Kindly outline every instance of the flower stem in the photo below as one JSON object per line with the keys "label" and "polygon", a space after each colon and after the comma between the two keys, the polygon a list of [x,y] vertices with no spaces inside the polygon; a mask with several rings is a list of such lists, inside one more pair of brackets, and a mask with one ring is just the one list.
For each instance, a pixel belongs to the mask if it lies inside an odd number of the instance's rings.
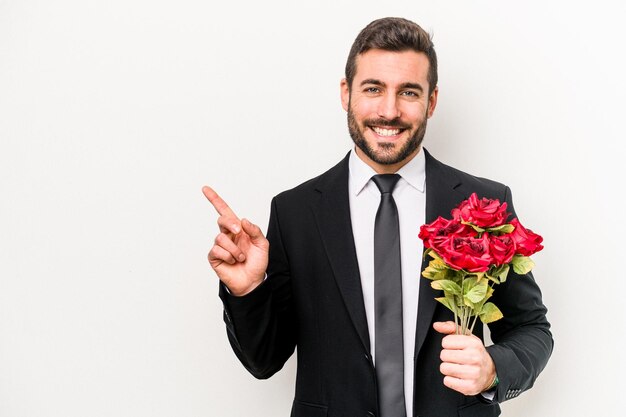
{"label": "flower stem", "polygon": [[459,334],[463,335],[466,333],[467,327],[467,307],[463,305],[461,308],[462,312],[461,324],[461,328]]}
{"label": "flower stem", "polygon": [[456,297],[455,296],[454,314],[455,330],[455,334],[459,334],[459,322],[458,318],[456,301]]}
{"label": "flower stem", "polygon": [[461,280],[461,293],[460,297],[459,304],[461,307],[461,328],[459,334],[463,335],[464,333],[465,335],[466,323],[466,307],[464,304],[464,283],[466,276],[464,273]]}
{"label": "flower stem", "polygon": [[462,334],[462,330],[464,325],[464,309],[462,305],[460,307],[460,321],[459,319],[460,325],[458,330],[458,334]]}
{"label": "flower stem", "polygon": [[470,333],[473,333],[473,330],[477,321],[478,317],[478,315],[477,313],[474,317],[474,319],[470,329]]}

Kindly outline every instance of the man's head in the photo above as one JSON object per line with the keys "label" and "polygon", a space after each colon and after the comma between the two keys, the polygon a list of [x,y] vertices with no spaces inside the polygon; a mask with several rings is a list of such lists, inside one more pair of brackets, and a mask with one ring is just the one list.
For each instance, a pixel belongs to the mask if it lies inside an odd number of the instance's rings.
{"label": "man's head", "polygon": [[379,173],[396,171],[413,158],[418,152],[425,133],[427,120],[433,113],[437,99],[437,61],[433,45],[428,34],[415,23],[399,18],[386,18],[374,21],[361,31],[351,49],[346,66],[346,78],[341,81],[342,105],[348,113],[348,123],[350,134],[357,147],[357,155]]}

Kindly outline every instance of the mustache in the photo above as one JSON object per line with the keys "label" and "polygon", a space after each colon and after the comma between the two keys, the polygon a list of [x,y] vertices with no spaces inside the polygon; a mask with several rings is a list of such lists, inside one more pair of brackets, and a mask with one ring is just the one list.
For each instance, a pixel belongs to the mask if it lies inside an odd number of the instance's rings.
{"label": "mustache", "polygon": [[364,120],[363,125],[370,127],[374,126],[383,127],[387,127],[403,129],[409,129],[413,126],[402,121],[398,118],[390,120],[380,118],[376,119],[370,119]]}

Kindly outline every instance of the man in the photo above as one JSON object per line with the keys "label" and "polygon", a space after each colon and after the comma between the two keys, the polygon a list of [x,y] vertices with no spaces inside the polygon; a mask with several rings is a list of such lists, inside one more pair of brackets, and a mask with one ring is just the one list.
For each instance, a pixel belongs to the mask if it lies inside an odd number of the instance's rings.
{"label": "man", "polygon": [[419,226],[440,216],[448,217],[451,210],[475,191],[479,196],[504,200],[513,211],[510,190],[504,185],[469,175],[436,161],[421,145],[427,123],[437,104],[437,60],[431,39],[418,25],[405,19],[387,18],[371,22],[358,36],[351,48],[341,86],[342,104],[348,115],[349,132],[356,146],[340,163],[325,173],[274,198],[266,240],[258,226],[238,217],[210,187],[202,189],[219,214],[220,233],[209,253],[209,262],[221,281],[220,291],[229,340],[239,360],[256,378],[268,378],[280,369],[298,346],[296,393],[291,416],[380,416],[384,417],[423,416],[499,416],[499,404],[531,387],[550,356],[553,343],[540,292],[531,275],[512,276],[497,288],[492,299],[505,316],[490,326],[493,345],[485,349],[480,325],[472,335],[455,335],[452,314],[433,299],[438,295],[418,273],[428,262],[420,257],[423,249],[418,237]]}

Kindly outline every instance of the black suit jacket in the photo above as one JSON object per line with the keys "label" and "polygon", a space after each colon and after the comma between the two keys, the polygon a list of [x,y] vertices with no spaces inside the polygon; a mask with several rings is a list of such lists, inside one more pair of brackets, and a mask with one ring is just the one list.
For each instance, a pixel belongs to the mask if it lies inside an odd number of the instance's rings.
{"label": "black suit jacket", "polygon": [[[370,353],[370,343],[350,217],[348,187],[348,156],[329,171],[291,190],[281,193],[273,199],[267,238],[270,242],[270,258],[266,281],[245,297],[233,297],[221,286],[220,296],[224,303],[224,316],[231,345],[242,364],[257,378],[268,378],[281,368],[297,346],[297,378],[292,417],[353,417],[378,416],[376,377]],[[502,311],[505,317],[490,326],[493,345],[487,348],[495,363],[500,382],[493,403],[477,397],[467,397],[444,386],[439,367],[442,336],[432,329],[432,322],[453,320],[452,313],[434,300],[438,293],[416,270],[415,279],[420,279],[420,287],[415,349],[414,416],[496,416],[501,412],[498,403],[515,396],[531,387],[550,356],[553,344],[540,291],[531,274],[519,277],[512,272],[506,282],[496,286],[492,300]],[[481,197],[495,198],[507,202],[509,210],[513,211],[510,190],[502,184],[469,175],[439,162],[426,151],[426,221],[431,222],[438,216],[450,217],[450,211],[474,191]],[[483,337],[482,326],[476,325],[475,335]],[[424,259],[422,269],[429,260]]]}

